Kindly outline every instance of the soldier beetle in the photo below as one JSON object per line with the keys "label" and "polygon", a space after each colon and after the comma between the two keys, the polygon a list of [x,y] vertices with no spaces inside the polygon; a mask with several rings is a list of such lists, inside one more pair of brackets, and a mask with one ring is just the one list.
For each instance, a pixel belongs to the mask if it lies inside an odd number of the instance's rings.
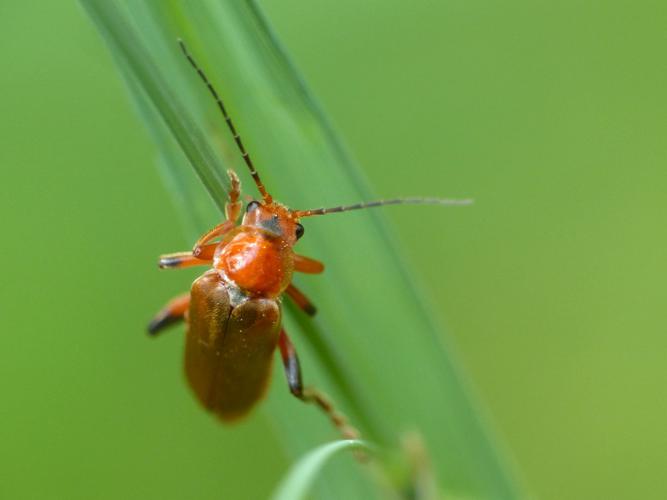
{"label": "soldier beetle", "polygon": [[199,238],[192,251],[161,255],[159,268],[184,268],[194,266],[212,266],[209,270],[195,280],[189,292],[170,301],[148,325],[149,334],[155,335],[170,325],[184,320],[187,324],[185,352],[185,374],[190,385],[200,403],[224,422],[232,422],[245,416],[263,396],[268,387],[274,351],[279,348],[290,392],[299,399],[317,405],[346,438],[358,437],[357,432],[322,393],[313,388],[304,387],[297,353],[285,330],[281,326],[281,298],[284,293],[305,313],[312,316],[317,311],[312,303],[292,282],[293,272],[316,274],[323,272],[324,266],[321,262],[295,253],[293,247],[305,232],[299,219],[312,216],[396,204],[426,204],[459,205],[469,204],[471,200],[452,200],[428,198],[408,198],[385,200],[328,208],[293,210],[275,201],[264,185],[219,95],[180,39],[182,52],[213,96],[261,196],[261,200],[248,203],[240,225],[236,223],[242,210],[240,181],[234,171],[228,170],[231,188],[225,211],[226,219]]}

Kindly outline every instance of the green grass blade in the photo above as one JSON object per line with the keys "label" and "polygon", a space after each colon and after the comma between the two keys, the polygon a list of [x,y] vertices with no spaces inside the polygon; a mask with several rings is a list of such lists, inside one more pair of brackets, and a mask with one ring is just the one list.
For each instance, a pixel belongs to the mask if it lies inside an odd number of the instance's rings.
{"label": "green grass blade", "polygon": [[[136,92],[141,89],[173,136],[218,205],[222,208],[228,188],[228,181],[221,164],[204,134],[191,117],[187,107],[175,95],[167,83],[167,79],[162,70],[147,53],[136,32],[132,27],[118,3],[101,1],[84,1],[83,5],[100,30],[126,75],[132,77],[135,82],[129,86]],[[147,102],[142,97],[141,102]]]}
{"label": "green grass blade", "polygon": [[[246,192],[254,192],[230,136],[206,90],[178,51],[176,39],[182,37],[225,99],[228,108],[268,188],[279,199],[296,208],[312,208],[375,198],[283,52],[254,3],[226,0],[143,2],[116,3],[99,0],[84,0],[85,7],[100,28],[122,70],[169,167],[180,196],[202,211],[190,220],[212,226],[221,217],[199,200],[205,198],[183,170],[193,166],[218,208],[224,204],[226,185],[224,169],[232,166],[244,177]],[[368,438],[389,449],[397,449],[404,432],[418,432],[422,437],[444,491],[481,498],[513,498],[517,493],[456,364],[429,312],[428,302],[418,291],[380,211],[367,211],[306,220],[306,234],[297,251],[324,260],[328,269],[322,277],[297,277],[297,284],[316,300],[320,313],[314,321],[290,310],[284,322],[300,351],[306,382],[323,387]],[[263,406],[290,455],[297,457],[332,435],[327,423],[314,409],[300,406],[283,390],[275,388]],[[353,465],[336,463],[322,471],[328,488],[316,490],[319,498],[369,498],[369,488]],[[425,194],[449,195],[425,184]],[[411,207],[415,214],[428,208]],[[173,151],[176,143],[183,153]]]}
{"label": "green grass blade", "polygon": [[349,440],[345,441],[337,441],[325,444],[309,452],[292,466],[287,475],[281,482],[276,489],[271,500],[299,500],[305,497],[317,477],[328,461],[341,451],[350,450],[360,450],[371,451],[370,447],[362,441],[356,440]]}

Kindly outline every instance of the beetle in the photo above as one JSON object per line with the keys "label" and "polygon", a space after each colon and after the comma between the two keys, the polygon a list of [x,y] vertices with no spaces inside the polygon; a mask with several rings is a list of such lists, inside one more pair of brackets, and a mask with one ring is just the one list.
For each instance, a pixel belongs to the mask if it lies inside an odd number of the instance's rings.
{"label": "beetle", "polygon": [[240,180],[233,170],[229,170],[230,188],[225,208],[225,220],[199,238],[191,251],[162,255],[159,260],[159,268],[184,268],[192,266],[210,266],[209,270],[194,281],[189,292],[173,299],[153,318],[148,327],[149,333],[154,336],[170,325],[183,321],[187,323],[185,354],[185,373],[189,384],[200,403],[224,422],[233,422],[247,415],[266,392],[270,376],[274,351],[279,348],[290,392],[299,399],[317,405],[346,438],[357,437],[358,433],[324,395],[314,388],[304,387],[297,353],[287,333],[281,325],[281,301],[284,293],[305,313],[311,316],[317,312],[311,301],[292,282],[293,272],[316,274],[323,272],[324,266],[321,262],[295,253],[293,247],[305,233],[300,218],[392,204],[436,204],[455,205],[468,204],[471,200],[450,200],[427,198],[403,198],[308,210],[293,210],[274,200],[265,187],[218,93],[187,49],[183,41],[179,40],[180,48],[215,100],[262,198],[248,203],[240,225],[236,223],[242,211]]}

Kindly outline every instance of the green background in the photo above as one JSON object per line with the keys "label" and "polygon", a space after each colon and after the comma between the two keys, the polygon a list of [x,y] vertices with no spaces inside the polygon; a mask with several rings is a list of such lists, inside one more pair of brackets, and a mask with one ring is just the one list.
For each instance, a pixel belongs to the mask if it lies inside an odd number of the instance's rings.
{"label": "green background", "polygon": [[[472,209],[390,208],[386,210],[464,365],[530,494],[543,498],[665,498],[667,455],[664,319],[666,145],[667,71],[665,60],[667,8],[660,2],[444,2],[264,0],[262,6],[380,196],[420,194],[475,197]],[[0,497],[11,498],[262,498],[288,467],[266,413],[258,412],[240,426],[225,429],[198,409],[184,385],[180,368],[182,340],[177,331],[153,343],[143,335],[144,324],[165,299],[187,287],[193,273],[159,273],[154,263],[158,253],[187,248],[179,218],[154,165],[154,151],[96,32],[76,4],[4,2],[0,5],[0,173],[0,206],[3,223],[0,356]],[[363,243],[341,237],[340,252],[363,252]],[[318,231],[315,219],[307,231]]]}

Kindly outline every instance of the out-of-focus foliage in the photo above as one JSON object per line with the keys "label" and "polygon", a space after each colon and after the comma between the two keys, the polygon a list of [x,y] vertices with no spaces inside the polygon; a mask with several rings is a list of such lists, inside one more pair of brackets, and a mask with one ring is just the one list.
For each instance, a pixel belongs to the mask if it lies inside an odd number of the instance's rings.
{"label": "out-of-focus foliage", "polygon": [[[665,467],[664,336],[664,230],[667,145],[664,141],[667,75],[662,60],[667,5],[657,2],[440,2],[286,0],[260,3],[360,163],[376,194],[475,196],[476,206],[466,210],[386,209],[438,319],[446,324],[466,369],[534,495],[544,499],[663,498],[667,493],[661,478]],[[238,427],[221,427],[194,404],[181,376],[182,336],[178,329],[153,342],[143,336],[143,325],[163,302],[188,286],[194,272],[159,273],[154,263],[158,253],[189,248],[181,223],[208,225],[213,204],[204,198],[195,221],[175,206],[155,167],[155,147],[129,105],[126,92],[95,29],[75,3],[5,2],[0,5],[2,71],[0,75],[0,209],[3,216],[0,365],[3,401],[0,407],[0,496],[8,498],[266,498],[292,463],[269,408],[281,401],[295,413],[319,423],[319,414],[290,400],[281,378],[275,378],[268,405]],[[347,223],[370,215],[360,213],[309,221],[304,247],[334,233],[337,238],[324,258],[348,253],[365,260],[364,240],[347,238]],[[284,196],[281,182],[312,191],[318,205],[351,201],[329,191],[315,164],[304,177],[285,176],[260,152],[281,200],[298,206],[309,200]],[[263,124],[238,105],[238,92],[225,83],[226,68],[207,60],[249,141],[262,134]],[[354,286],[337,292],[357,297],[360,305],[385,301],[383,293],[364,293],[375,278],[363,273]],[[381,358],[384,333],[353,329],[360,343],[373,342]],[[309,354],[305,375],[314,382],[325,380]],[[317,298],[322,281],[314,276],[299,283]],[[408,329],[402,336],[408,345],[416,333]],[[352,461],[342,453],[331,465]],[[210,109],[204,93],[196,106]],[[322,423],[322,434],[335,437]]]}

